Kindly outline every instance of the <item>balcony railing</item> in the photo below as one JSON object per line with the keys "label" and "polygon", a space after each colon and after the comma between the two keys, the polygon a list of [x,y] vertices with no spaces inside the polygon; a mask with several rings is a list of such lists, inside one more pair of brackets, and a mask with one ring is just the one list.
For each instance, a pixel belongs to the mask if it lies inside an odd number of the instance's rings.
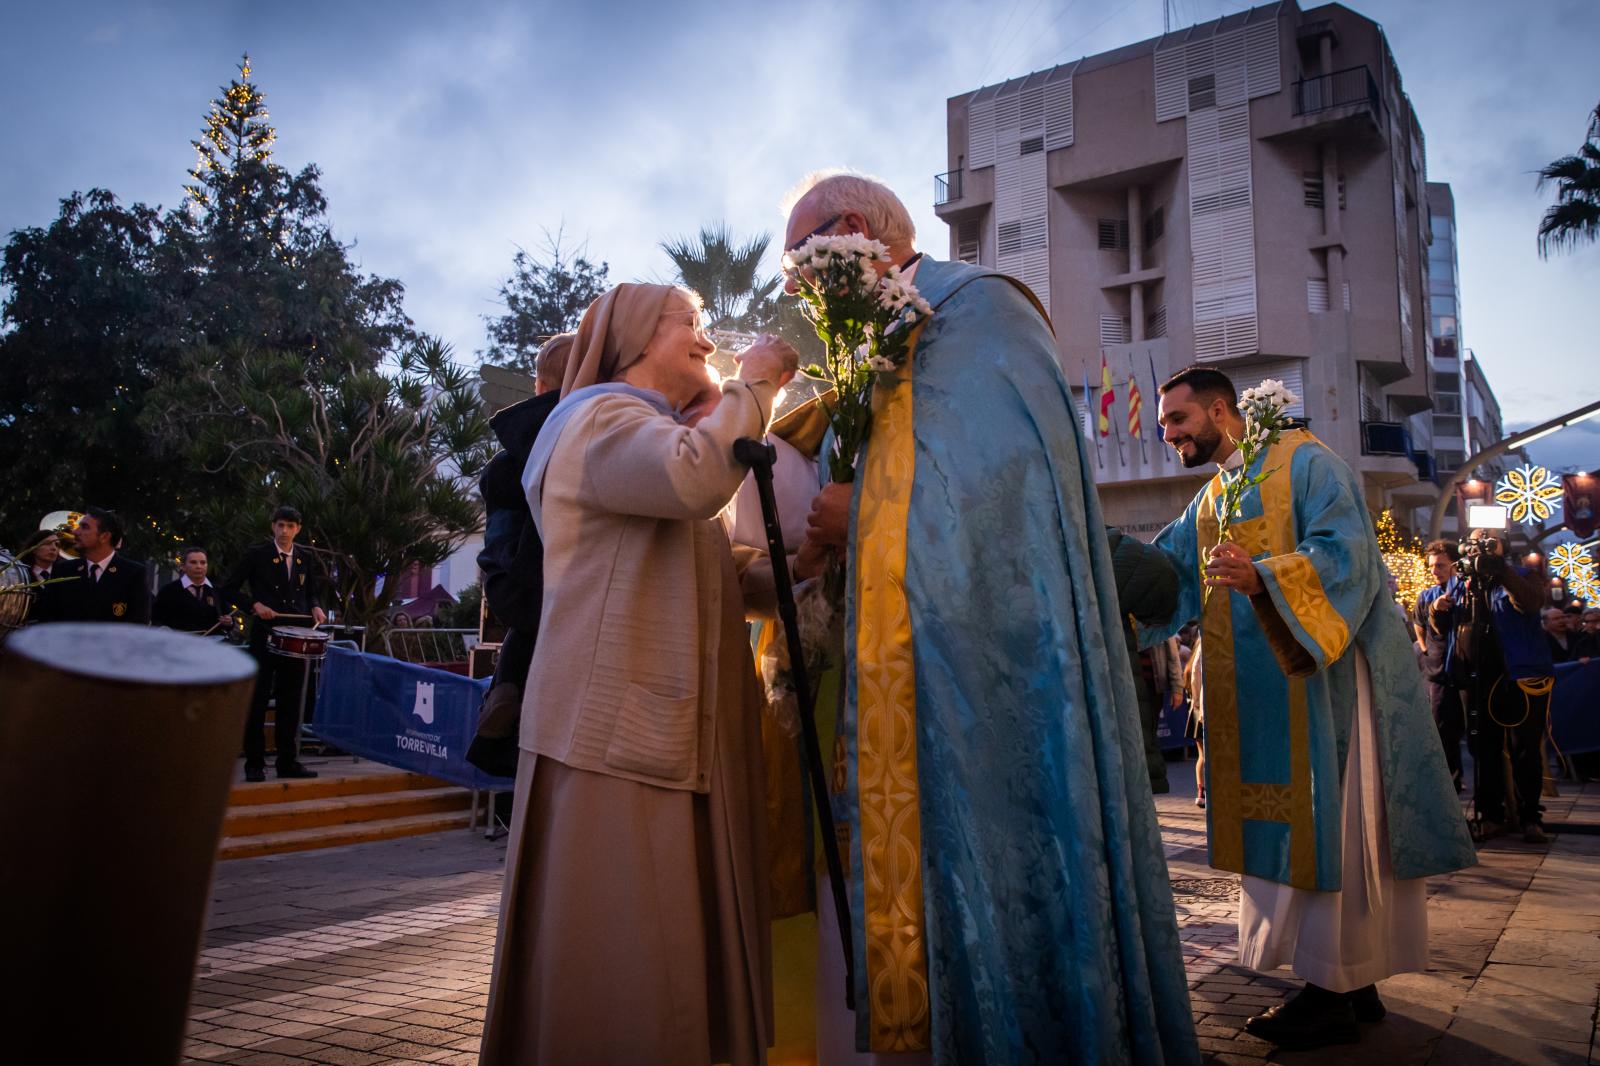
{"label": "balcony railing", "polygon": [[1311,115],[1338,108],[1363,105],[1377,115],[1382,114],[1382,100],[1375,82],[1367,66],[1360,66],[1294,82],[1294,115],[1299,116]]}
{"label": "balcony railing", "polygon": [[937,207],[962,198],[962,170],[957,170],[935,175],[934,179],[935,205]]}

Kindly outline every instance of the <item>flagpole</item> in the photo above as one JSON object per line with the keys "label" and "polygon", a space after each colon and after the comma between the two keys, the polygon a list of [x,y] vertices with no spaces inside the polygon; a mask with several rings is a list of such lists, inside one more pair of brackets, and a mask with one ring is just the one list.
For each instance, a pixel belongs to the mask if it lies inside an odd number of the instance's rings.
{"label": "flagpole", "polygon": [[[1087,361],[1084,361],[1084,383],[1085,387],[1084,406],[1084,417],[1091,419],[1090,425],[1093,426],[1093,410],[1092,395],[1090,391]],[[1097,467],[1103,469],[1103,461],[1098,434],[1091,429],[1090,434],[1094,441],[1096,446]]]}
{"label": "flagpole", "polygon": [[[1158,404],[1157,410],[1159,411],[1160,383],[1156,373],[1153,361],[1153,356],[1147,349],[1147,356],[1152,376],[1152,400]],[[1166,455],[1161,445],[1159,414],[1153,424],[1154,427],[1152,431],[1157,437],[1158,447],[1158,455]]]}

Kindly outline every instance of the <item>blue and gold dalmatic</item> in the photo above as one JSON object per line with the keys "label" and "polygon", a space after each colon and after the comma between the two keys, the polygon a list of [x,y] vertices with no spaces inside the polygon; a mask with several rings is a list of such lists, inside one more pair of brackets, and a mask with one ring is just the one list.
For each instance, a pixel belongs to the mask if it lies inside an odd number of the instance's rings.
{"label": "blue and gold dalmatic", "polygon": [[1404,879],[1443,873],[1474,864],[1475,854],[1443,755],[1404,622],[1388,593],[1375,533],[1355,473],[1307,430],[1287,430],[1249,471],[1270,470],[1262,485],[1247,489],[1228,537],[1255,559],[1267,593],[1254,602],[1239,592],[1203,586],[1203,563],[1218,539],[1217,509],[1223,485],[1216,475],[1154,543],[1170,555],[1180,572],[1180,606],[1171,626],[1140,632],[1146,646],[1164,639],[1194,617],[1201,622],[1201,703],[1205,724],[1210,865],[1304,889],[1328,891],[1341,888],[1341,786],[1356,699],[1356,646],[1364,652],[1370,668],[1394,877]]}
{"label": "blue and gold dalmatic", "polygon": [[1076,413],[1045,318],[1024,288],[992,271],[924,258],[914,281],[934,308],[897,383],[878,387],[872,436],[858,468],[853,517],[846,674],[834,803],[845,841],[856,949],[858,1047],[878,1051],[931,1050],[937,1063],[1199,1063],[1168,877],[1143,758],[1137,708],[1092,474],[1081,451]]}

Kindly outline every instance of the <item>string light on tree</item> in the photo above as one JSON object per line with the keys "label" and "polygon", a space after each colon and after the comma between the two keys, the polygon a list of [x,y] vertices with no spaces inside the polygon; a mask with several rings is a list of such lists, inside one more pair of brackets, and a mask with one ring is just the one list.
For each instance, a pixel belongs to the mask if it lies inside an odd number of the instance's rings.
{"label": "string light on tree", "polygon": [[1532,524],[1545,521],[1552,516],[1562,495],[1562,482],[1545,467],[1528,464],[1508,471],[1496,484],[1495,501],[1510,508],[1510,518],[1513,522]]}
{"label": "string light on tree", "polygon": [[1434,583],[1427,565],[1420,540],[1414,537],[1408,540],[1401,535],[1394,521],[1391,509],[1385,509],[1379,515],[1376,527],[1378,542],[1384,563],[1396,582],[1395,600],[1409,611],[1423,591]]}

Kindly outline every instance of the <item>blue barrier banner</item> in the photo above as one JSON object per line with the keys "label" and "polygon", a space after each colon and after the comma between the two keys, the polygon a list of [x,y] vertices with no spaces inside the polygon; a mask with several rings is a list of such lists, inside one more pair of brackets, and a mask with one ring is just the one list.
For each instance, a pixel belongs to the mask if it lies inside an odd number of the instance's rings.
{"label": "blue barrier banner", "polygon": [[1159,747],[1164,751],[1196,746],[1196,740],[1185,735],[1191,706],[1187,700],[1176,707],[1172,707],[1164,701],[1157,722],[1156,733]]}
{"label": "blue barrier banner", "polygon": [[474,680],[452,673],[331,645],[323,659],[312,732],[349,753],[402,769],[430,775],[463,787],[491,790],[511,790],[514,780],[487,775],[466,761],[465,754],[475,734],[479,711],[490,680]]}
{"label": "blue barrier banner", "polygon": [[1554,672],[1555,682],[1551,700],[1550,719],[1551,737],[1563,755],[1571,755],[1600,750],[1600,660],[1591,660],[1588,664],[1566,663],[1556,665]]}

